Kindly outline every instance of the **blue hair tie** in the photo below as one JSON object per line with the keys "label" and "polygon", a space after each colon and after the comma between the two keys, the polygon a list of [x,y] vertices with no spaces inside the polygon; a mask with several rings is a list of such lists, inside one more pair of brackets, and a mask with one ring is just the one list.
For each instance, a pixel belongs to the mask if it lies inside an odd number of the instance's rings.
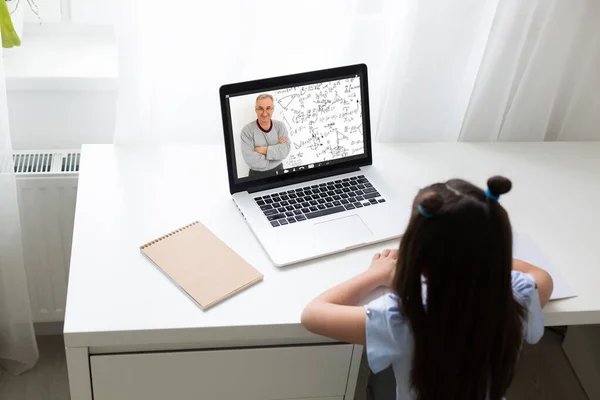
{"label": "blue hair tie", "polygon": [[419,205],[418,208],[419,213],[423,216],[427,218],[429,218],[433,217],[433,214],[427,212],[423,209],[422,205]]}
{"label": "blue hair tie", "polygon": [[491,193],[489,188],[487,188],[485,194],[487,198],[497,201],[499,200],[500,196],[496,196]]}

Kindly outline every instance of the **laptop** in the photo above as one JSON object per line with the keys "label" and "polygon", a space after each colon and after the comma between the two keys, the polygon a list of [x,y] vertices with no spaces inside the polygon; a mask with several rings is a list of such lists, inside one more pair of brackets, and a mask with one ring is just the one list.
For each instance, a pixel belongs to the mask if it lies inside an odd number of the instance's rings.
{"label": "laptop", "polygon": [[407,225],[409,205],[396,198],[385,181],[373,166],[369,109],[367,65],[360,64],[335,68],[225,85],[220,88],[220,96],[229,184],[233,200],[272,262],[279,267],[399,237]]}

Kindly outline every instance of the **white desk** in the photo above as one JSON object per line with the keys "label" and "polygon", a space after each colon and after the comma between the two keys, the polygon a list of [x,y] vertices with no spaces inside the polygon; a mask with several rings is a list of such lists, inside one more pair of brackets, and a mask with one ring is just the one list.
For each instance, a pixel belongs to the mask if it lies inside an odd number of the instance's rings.
{"label": "white desk", "polygon": [[[64,326],[72,400],[93,400],[117,399],[207,398],[282,399],[287,398],[352,399],[362,347],[335,343],[307,332],[300,324],[300,314],[306,303],[320,292],[366,269],[373,251],[398,244],[394,241],[280,269],[272,266],[229,197],[223,145],[134,149],[116,148],[111,145],[85,145],[83,151],[77,202],[65,324]],[[463,177],[483,186],[490,175],[503,174],[513,180],[513,191],[502,198],[516,230],[529,234],[574,288],[579,297],[549,303],[545,310],[546,325],[600,324],[600,249],[597,231],[600,221],[600,143],[429,144],[375,145],[374,152],[375,168],[385,171],[392,186],[410,201],[419,186],[454,177]],[[139,245],[195,220],[201,221],[265,275],[264,281],[205,312],[200,309],[138,252]]]}

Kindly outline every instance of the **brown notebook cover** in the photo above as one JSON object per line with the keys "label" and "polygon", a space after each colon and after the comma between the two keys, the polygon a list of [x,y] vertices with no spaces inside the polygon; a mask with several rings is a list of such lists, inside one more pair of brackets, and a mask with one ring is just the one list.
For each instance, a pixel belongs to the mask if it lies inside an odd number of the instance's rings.
{"label": "brown notebook cover", "polygon": [[202,224],[197,221],[192,223],[146,244],[140,247],[141,252],[165,273],[183,290],[204,309],[213,305],[231,295],[263,279],[263,275],[235,252]]}

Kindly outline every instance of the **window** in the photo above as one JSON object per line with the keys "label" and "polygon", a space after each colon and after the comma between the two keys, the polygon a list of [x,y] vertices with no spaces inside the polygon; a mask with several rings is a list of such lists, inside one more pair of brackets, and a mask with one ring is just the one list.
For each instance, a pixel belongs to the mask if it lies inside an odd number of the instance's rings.
{"label": "window", "polygon": [[70,3],[72,23],[81,24],[100,24],[104,25],[113,23],[113,4],[117,4],[121,1],[130,1],[128,0],[119,0],[115,1],[109,0],[65,0]]}
{"label": "window", "polygon": [[109,0],[10,0],[13,4],[24,8],[24,21],[27,23],[45,24],[66,23],[89,25],[103,25],[112,24],[112,11],[113,1]]}

